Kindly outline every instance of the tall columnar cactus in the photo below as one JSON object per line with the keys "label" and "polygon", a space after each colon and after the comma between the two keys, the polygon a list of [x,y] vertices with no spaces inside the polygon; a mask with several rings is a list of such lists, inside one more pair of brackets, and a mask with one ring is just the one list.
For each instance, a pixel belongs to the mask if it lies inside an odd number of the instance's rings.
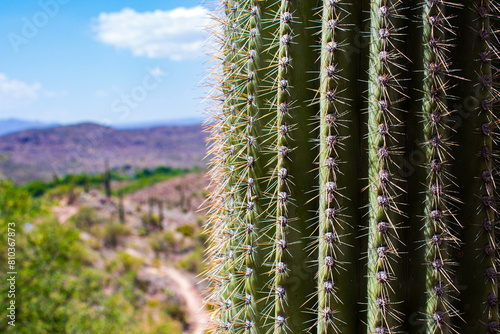
{"label": "tall columnar cactus", "polygon": [[111,174],[108,161],[106,159],[105,165],[105,169],[102,175],[103,184],[106,197],[111,198],[112,194],[111,187]]}
{"label": "tall columnar cactus", "polygon": [[492,0],[362,0],[223,0],[214,11],[213,37],[215,42],[211,120],[206,124],[211,136],[211,185],[208,258],[211,265],[206,275],[211,290],[207,302],[212,308],[211,333],[274,333],[495,333],[499,332],[497,205],[499,114],[497,107],[499,54],[496,22],[500,15],[500,3]]}

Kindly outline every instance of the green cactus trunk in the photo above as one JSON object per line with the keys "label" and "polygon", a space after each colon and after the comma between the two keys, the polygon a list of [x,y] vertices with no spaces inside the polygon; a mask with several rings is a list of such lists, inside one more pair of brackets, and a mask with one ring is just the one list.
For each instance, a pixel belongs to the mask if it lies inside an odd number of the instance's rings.
{"label": "green cactus trunk", "polygon": [[106,196],[106,197],[111,198],[112,194],[111,185],[111,174],[108,161],[106,161],[105,164],[105,169],[102,176],[104,189]]}
{"label": "green cactus trunk", "polygon": [[370,0],[362,1],[326,0],[225,0],[214,11],[214,39],[220,44],[213,56],[221,64],[214,67],[211,119],[207,126],[211,136],[211,192],[208,224],[210,269],[205,273],[211,289],[207,302],[213,311],[210,333],[272,333],[377,333],[498,333],[498,240],[497,235],[498,128],[500,111],[496,110],[499,58],[495,25],[499,16],[500,4],[491,0],[450,1],[434,0]]}
{"label": "green cactus trunk", "polygon": [[120,223],[124,224],[125,222],[125,210],[123,200],[123,191],[119,190],[118,191],[118,215]]}

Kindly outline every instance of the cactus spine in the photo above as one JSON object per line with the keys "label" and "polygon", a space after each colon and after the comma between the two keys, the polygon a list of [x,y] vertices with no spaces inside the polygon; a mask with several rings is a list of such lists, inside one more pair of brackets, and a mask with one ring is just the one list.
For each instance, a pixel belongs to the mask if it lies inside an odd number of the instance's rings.
{"label": "cactus spine", "polygon": [[404,34],[404,18],[401,14],[403,3],[399,1],[391,2],[380,0],[371,2],[370,15],[370,55],[368,91],[368,139],[369,161],[369,195],[368,294],[368,328],[370,332],[379,332],[391,331],[397,327],[401,321],[401,301],[405,299],[401,294],[402,290],[394,287],[403,277],[403,269],[400,252],[401,242],[400,235],[403,231],[405,215],[402,200],[404,191],[397,175],[397,166],[394,161],[397,154],[401,155],[404,129],[402,102],[405,97],[402,84],[404,55],[399,51],[402,46],[400,41]]}
{"label": "cactus spine", "polygon": [[206,274],[212,289],[207,301],[214,309],[210,331],[214,333],[427,333],[498,333],[498,255],[496,193],[498,136],[497,83],[498,52],[495,25],[500,7],[496,1],[388,0],[347,1],[339,0],[225,0],[214,12],[214,36],[220,47],[215,55],[213,103],[208,130],[211,134],[211,192],[208,225],[211,247],[206,251],[212,265]]}
{"label": "cactus spine", "polygon": [[423,215],[425,223],[426,257],[425,261],[427,270],[427,302],[426,313],[427,325],[432,331],[451,331],[450,318],[459,314],[453,304],[451,295],[457,289],[454,280],[453,259],[450,253],[459,243],[454,224],[460,226],[460,222],[456,218],[453,209],[454,199],[451,195],[454,179],[449,170],[453,160],[450,150],[450,119],[452,111],[450,107],[449,80],[452,74],[451,65],[449,58],[449,45],[447,41],[452,41],[453,28],[446,13],[448,9],[446,3],[434,3],[428,2],[423,5],[422,17],[424,36],[423,44],[424,50],[423,66],[424,70],[423,95],[421,116],[423,119],[421,123],[424,136],[423,148],[426,156],[427,187]]}
{"label": "cactus spine", "polygon": [[[487,325],[491,332],[497,331],[498,317],[498,283],[497,279],[498,253],[498,239],[494,236],[498,219],[498,210],[495,203],[498,198],[495,179],[498,173],[498,167],[495,157],[498,146],[498,113],[495,104],[498,98],[498,92],[494,81],[497,76],[498,56],[493,25],[497,17],[498,4],[490,1],[479,0],[472,1],[467,11],[463,11],[461,18],[470,22],[470,27],[465,37],[475,41],[473,49],[461,58],[465,76],[470,79],[463,88],[463,103],[470,105],[470,120],[463,125],[464,131],[471,133],[469,140],[463,139],[457,143],[476,154],[470,158],[461,153],[457,159],[470,159],[469,168],[459,172],[458,177],[467,177],[468,182],[461,185],[461,199],[470,208],[459,212],[464,225],[461,241],[465,244],[476,244],[475,249],[467,251],[462,246],[464,268],[470,269],[469,273],[462,272],[463,268],[459,267],[463,282],[468,288],[462,294],[459,310],[466,307],[476,311],[462,314],[466,323]],[[475,64],[467,67],[466,64]]]}
{"label": "cactus spine", "polygon": [[[345,150],[344,146],[359,146],[357,135],[358,114],[352,111],[357,107],[356,100],[357,91],[356,82],[347,80],[347,76],[358,76],[357,59],[350,59],[345,49],[344,41],[353,38],[353,32],[348,27],[359,20],[359,13],[349,13],[349,4],[324,1],[321,16],[321,38],[319,42],[321,53],[319,73],[319,90],[317,94],[319,105],[319,114],[315,120],[319,129],[319,149],[318,160],[319,188],[318,236],[315,244],[318,250],[318,262],[319,266],[317,292],[318,306],[315,310],[318,315],[317,324],[319,333],[331,333],[347,331],[352,327],[346,324],[356,322],[357,316],[357,308],[356,301],[358,297],[356,290],[337,288],[342,283],[346,286],[350,284],[359,285],[356,263],[361,253],[352,250],[357,247],[356,227],[352,222],[358,215],[357,210],[353,210],[350,201],[355,201],[358,195],[358,187],[347,187],[358,182],[357,161],[358,156],[356,150]],[[350,161],[350,169],[344,168],[347,161]],[[346,277],[345,272],[353,273],[351,277]],[[342,322],[334,320],[334,317],[343,320]]]}

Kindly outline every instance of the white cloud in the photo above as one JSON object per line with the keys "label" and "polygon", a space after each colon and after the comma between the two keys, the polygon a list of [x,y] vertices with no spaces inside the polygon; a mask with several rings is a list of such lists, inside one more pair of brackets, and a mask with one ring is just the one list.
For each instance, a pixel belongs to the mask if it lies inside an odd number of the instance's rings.
{"label": "white cloud", "polygon": [[5,74],[0,72],[0,109],[8,109],[27,104],[32,101],[38,99],[39,95],[42,90],[41,84],[37,82],[30,84],[15,79],[11,79]]}
{"label": "white cloud", "polygon": [[100,13],[95,28],[98,40],[106,44],[112,45],[118,48],[130,50],[136,56],[145,56],[151,58],[158,58],[167,57],[174,60],[180,60],[196,58],[201,54],[202,48],[204,42],[203,29],[209,22],[208,10],[200,6],[190,8],[181,7],[168,11],[156,10],[152,12],[139,13],[132,9],[126,8],[119,12],[109,13]]}
{"label": "white cloud", "polygon": [[14,109],[30,105],[32,102],[43,99],[53,99],[68,96],[68,90],[49,90],[43,89],[41,84],[39,82],[31,83],[27,83],[16,79],[10,78],[5,73],[0,73],[0,109]]}
{"label": "white cloud", "polygon": [[41,88],[40,83],[35,83],[31,85],[21,81],[14,79],[9,79],[6,74],[0,73],[0,92],[2,95],[6,95],[17,99],[21,98],[25,98],[36,99]]}

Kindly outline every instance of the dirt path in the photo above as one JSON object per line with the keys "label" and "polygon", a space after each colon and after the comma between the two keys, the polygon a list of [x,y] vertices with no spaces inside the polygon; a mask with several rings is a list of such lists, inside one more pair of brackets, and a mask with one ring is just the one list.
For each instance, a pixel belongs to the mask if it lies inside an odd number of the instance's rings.
{"label": "dirt path", "polygon": [[189,331],[190,334],[203,334],[206,324],[208,323],[209,317],[204,305],[202,298],[195,284],[194,284],[189,276],[180,270],[170,266],[161,266],[159,269],[161,275],[165,275],[173,283],[175,292],[184,300],[188,317]]}
{"label": "dirt path", "polygon": [[[125,251],[133,256],[144,260],[143,275],[142,279],[149,284],[153,284],[160,288],[168,287],[175,292],[182,302],[186,318],[187,328],[184,334],[205,334],[205,329],[209,321],[209,316],[204,304],[202,295],[197,286],[192,274],[178,269],[163,262],[159,267],[153,263],[156,255],[151,251],[147,237],[141,237],[134,234],[124,238],[122,241],[123,245],[128,245]],[[115,204],[106,199],[100,194],[96,192],[93,196],[87,197],[87,201],[82,204],[95,208],[98,214],[115,209]],[[66,205],[62,202],[60,205],[51,208],[59,223],[64,224],[79,211],[79,206],[75,205]],[[133,228],[140,224],[140,213],[136,212],[134,202],[125,203],[125,209],[132,213],[127,216],[126,224]],[[194,220],[194,215],[182,213],[177,210],[171,210],[165,213],[165,217],[168,217],[167,213],[175,212],[174,221],[187,224]],[[104,248],[106,250],[111,253],[117,250]],[[135,216],[137,221],[135,225],[131,222]],[[81,236],[86,237],[83,231]]]}
{"label": "dirt path", "polygon": [[57,218],[60,224],[64,224],[65,223],[74,215],[78,212],[79,208],[76,206],[55,206],[57,207],[52,207],[52,210]]}

